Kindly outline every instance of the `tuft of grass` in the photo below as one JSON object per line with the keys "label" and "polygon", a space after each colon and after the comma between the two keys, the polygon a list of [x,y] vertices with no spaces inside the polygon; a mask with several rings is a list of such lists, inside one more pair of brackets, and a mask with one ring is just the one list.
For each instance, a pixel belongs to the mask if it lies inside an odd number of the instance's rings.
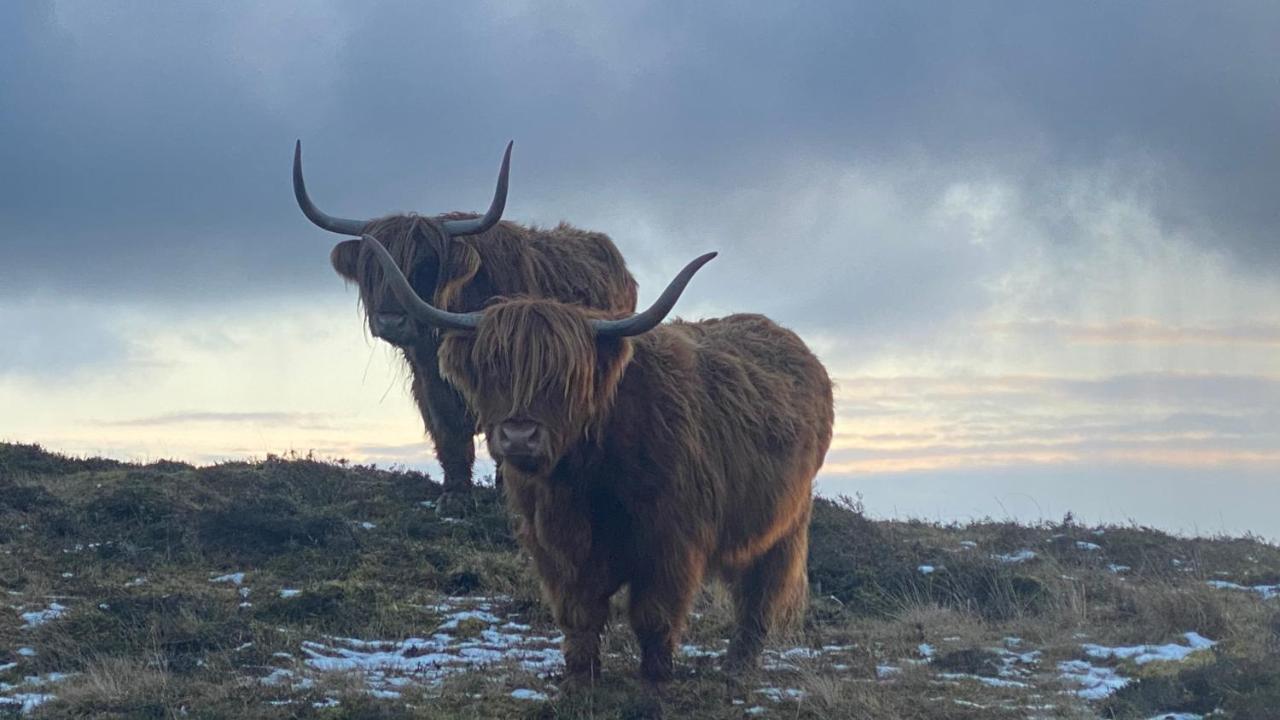
{"label": "tuft of grass", "polygon": [[[1085,528],[1073,520],[1031,526],[989,520],[960,525],[870,519],[855,499],[816,499],[808,574],[812,591],[803,629],[771,638],[772,667],[745,678],[727,677],[715,655],[678,658],[676,680],[657,694],[637,679],[638,647],[626,623],[625,596],[617,597],[604,642],[605,672],[595,688],[575,693],[512,662],[447,678],[442,686],[399,685],[400,697],[372,697],[362,676],[309,673],[302,644],[332,636],[392,641],[429,636],[440,624],[442,595],[486,596],[492,609],[549,636],[556,632],[527,558],[516,548],[500,491],[482,486],[468,497],[462,518],[442,519],[430,505],[442,489],[425,475],[291,456],[202,467],[167,461],[143,465],[60,456],[33,445],[0,445],[0,588],[12,609],[0,618],[0,683],[56,695],[32,717],[459,718],[742,718],[749,707],[790,718],[896,718],[1151,717],[1162,712],[1219,710],[1231,717],[1263,717],[1280,703],[1280,607],[1251,593],[1212,589],[1206,579],[1268,585],[1280,579],[1280,549],[1254,538],[1180,538],[1142,527]],[[1092,705],[1063,690],[1055,664],[1084,657],[1080,643],[1131,644],[1177,641],[1192,629],[1219,643],[1178,664],[1107,661],[1135,682],[1108,701]],[[734,621],[725,589],[712,583],[700,594],[684,642],[709,650],[722,650]],[[986,685],[976,678],[999,678],[1007,649],[1040,651],[1039,659],[1017,668],[1026,687]],[[46,609],[54,601],[68,609],[62,617],[28,628],[19,613]],[[485,623],[464,619],[453,635],[479,643]],[[54,672],[76,674],[43,687],[26,679]],[[519,687],[548,693],[537,702],[510,696]],[[1026,549],[1036,556],[1021,563],[998,559]],[[289,682],[263,683],[282,669],[293,673]],[[242,584],[212,579],[243,572]]]}

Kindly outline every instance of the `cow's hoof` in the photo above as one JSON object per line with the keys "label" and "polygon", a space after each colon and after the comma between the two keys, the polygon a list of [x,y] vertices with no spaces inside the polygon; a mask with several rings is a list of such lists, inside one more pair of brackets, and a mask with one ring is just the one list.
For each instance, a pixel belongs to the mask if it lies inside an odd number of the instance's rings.
{"label": "cow's hoof", "polygon": [[439,517],[452,518],[460,518],[466,516],[474,504],[469,492],[454,490],[444,492],[437,498],[435,506],[436,512]]}

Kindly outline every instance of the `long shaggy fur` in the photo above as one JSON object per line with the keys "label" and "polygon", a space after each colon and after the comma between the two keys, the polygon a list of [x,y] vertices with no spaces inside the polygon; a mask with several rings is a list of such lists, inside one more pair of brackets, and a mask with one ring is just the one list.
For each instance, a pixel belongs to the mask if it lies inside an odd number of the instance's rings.
{"label": "long shaggy fur", "polygon": [[769,628],[804,605],[812,482],[831,442],[833,419],[832,385],[823,366],[796,335],[760,315],[737,315],[699,322],[672,322],[632,339],[594,338],[587,319],[600,313],[545,300],[521,299],[487,307],[476,333],[447,333],[440,350],[442,372],[468,399],[493,447],[495,426],[511,417],[533,419],[550,432],[552,467],[534,474],[502,465],[508,499],[522,544],[535,561],[547,599],[565,635],[564,651],[571,675],[593,675],[599,668],[599,635],[607,618],[609,597],[623,585],[629,586],[631,623],[642,646],[642,674],[655,681],[670,677],[674,650],[696,592],[707,572],[722,577],[734,591],[738,621],[727,662],[739,668],[755,663]]}
{"label": "long shaggy fur", "polygon": [[[621,255],[608,236],[562,224],[551,230],[527,227],[504,220],[483,234],[453,238],[440,231],[439,220],[476,217],[472,214],[454,213],[432,218],[410,214],[396,215],[372,221],[366,230],[389,250],[418,293],[440,307],[460,312],[479,310],[497,296],[526,296],[550,298],[618,314],[634,312],[637,286]],[[437,356],[438,340],[435,331],[421,325],[412,344],[400,346],[412,375],[412,392],[445,473],[445,489],[460,490],[470,486],[474,451],[472,440],[477,424],[459,394],[440,379]],[[340,242],[331,253],[332,266],[347,280],[358,284],[361,304],[370,320],[383,308],[400,311],[374,258],[361,250],[359,239]]]}

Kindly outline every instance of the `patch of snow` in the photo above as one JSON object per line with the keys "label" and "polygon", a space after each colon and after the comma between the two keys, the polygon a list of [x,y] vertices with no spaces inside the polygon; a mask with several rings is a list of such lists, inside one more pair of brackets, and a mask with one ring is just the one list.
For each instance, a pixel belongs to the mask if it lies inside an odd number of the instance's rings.
{"label": "patch of snow", "polygon": [[1152,717],[1150,720],[1203,720],[1203,715],[1192,713],[1164,713]]}
{"label": "patch of snow", "polygon": [[805,698],[807,694],[804,690],[793,688],[762,687],[756,690],[756,692],[775,702],[782,702],[788,700],[800,700]]}
{"label": "patch of snow", "polygon": [[304,677],[300,677],[294,672],[290,670],[281,668],[277,668],[268,675],[258,680],[261,684],[274,687],[286,686],[295,689],[303,690],[312,688],[315,682],[309,678]]}
{"label": "patch of snow", "polygon": [[535,701],[546,701],[549,697],[544,693],[530,689],[521,688],[512,691],[510,696],[516,699]]}
{"label": "patch of snow", "polygon": [[34,628],[65,615],[68,609],[58,603],[53,602],[46,610],[21,613],[20,617],[24,621],[26,628]]}
{"label": "patch of snow", "polygon": [[975,680],[991,687],[1018,688],[1025,688],[1029,686],[1026,683],[1000,678],[961,673],[940,673],[939,676],[945,679],[952,680]]}
{"label": "patch of snow", "polygon": [[1084,660],[1073,660],[1058,663],[1058,670],[1063,679],[1080,686],[1075,692],[1078,696],[1088,700],[1101,700],[1129,684],[1129,680],[1121,676],[1112,668],[1094,666]]}
{"label": "patch of snow", "polygon": [[286,599],[294,597],[300,595],[302,591],[299,589],[286,588],[282,588],[279,592],[279,597]]}
{"label": "patch of snow", "polygon": [[0,696],[0,706],[8,705],[15,706],[20,706],[21,712],[25,714],[33,712],[36,708],[45,703],[54,699],[53,695],[41,693],[17,693],[11,696]]}
{"label": "patch of snow", "polygon": [[473,611],[463,611],[455,613],[448,618],[444,623],[439,626],[438,630],[442,631],[449,630],[456,630],[461,622],[469,620],[476,620],[488,624],[495,624],[500,622],[499,618],[485,610],[475,610]]}
{"label": "patch of snow", "polygon": [[19,655],[25,657],[33,657],[37,655],[37,651],[35,649],[28,647],[21,647],[15,652]]}
{"label": "patch of snow", "polygon": [[1232,582],[1216,580],[1209,580],[1206,584],[1219,589],[1225,589],[1255,592],[1260,595],[1262,599],[1267,600],[1280,597],[1280,584],[1270,585],[1263,585],[1245,586]]}
{"label": "patch of snow", "polygon": [[[427,638],[411,638],[400,641],[367,640],[352,638],[329,637],[323,642],[303,641],[302,646],[306,667],[315,672],[357,673],[363,675],[367,688],[373,691],[388,691],[410,684],[434,686],[453,675],[507,663],[531,672],[543,674],[559,670],[563,665],[563,658],[557,646],[562,638],[522,632],[530,627],[497,615],[491,598],[462,598],[454,597],[429,608],[450,613],[435,634]],[[463,620],[476,622],[483,626],[477,636],[458,638],[446,631],[456,629]]]}
{"label": "patch of snow", "polygon": [[1210,648],[1217,643],[1194,632],[1188,632],[1183,634],[1188,644],[1145,645],[1121,647],[1110,647],[1094,644],[1086,644],[1082,646],[1086,654],[1093,658],[1102,659],[1130,659],[1140,665],[1155,661],[1181,661],[1194,652]]}
{"label": "patch of snow", "polygon": [[375,529],[378,526],[374,523],[366,521],[359,524],[362,529],[369,530]]}
{"label": "patch of snow", "polygon": [[702,658],[706,657],[713,658],[719,657],[725,654],[725,650],[711,650],[690,644],[683,644],[679,650],[682,656],[696,658]]}
{"label": "patch of snow", "polygon": [[978,542],[968,540],[964,540],[959,542],[960,546],[967,549],[972,549],[978,547]]}
{"label": "patch of snow", "polygon": [[28,685],[35,685],[37,686],[58,683],[74,676],[74,673],[66,673],[54,671],[44,675],[32,676],[28,676],[24,678],[24,683]]}
{"label": "patch of snow", "polygon": [[1075,546],[1080,550],[1088,552],[1094,552],[1102,550],[1101,546],[1092,542],[1080,541],[1076,541]]}
{"label": "patch of snow", "polygon": [[936,570],[935,566],[929,565],[921,565],[916,569],[922,574],[928,575],[932,573]]}
{"label": "patch of snow", "polygon": [[1024,549],[1011,554],[993,555],[992,558],[1000,562],[1012,564],[1025,562],[1036,558],[1038,554],[1033,551],[1028,549]]}
{"label": "patch of snow", "polygon": [[245,576],[245,572],[236,572],[210,578],[210,582],[219,583],[226,583],[228,582],[238,586],[243,583]]}
{"label": "patch of snow", "polygon": [[18,663],[14,662],[6,663],[0,664],[0,673],[6,672],[16,667]]}
{"label": "patch of snow", "polygon": [[126,582],[123,587],[135,587],[140,586],[146,583],[147,579],[144,577],[138,577]]}
{"label": "patch of snow", "polygon": [[336,699],[327,697],[322,701],[317,701],[312,703],[312,707],[322,709],[336,707],[340,705],[340,702]]}
{"label": "patch of snow", "polygon": [[898,667],[889,665],[876,665],[876,672],[877,678],[882,679],[888,678],[900,674],[902,670]]}
{"label": "patch of snow", "polygon": [[1131,570],[1130,566],[1112,563],[1108,565],[1108,570],[1113,573],[1118,574]]}
{"label": "patch of snow", "polygon": [[936,651],[934,647],[927,643],[920,643],[917,649],[919,654],[927,660],[931,660],[934,656]]}
{"label": "patch of snow", "polygon": [[752,707],[745,709],[743,713],[750,715],[761,715],[767,712],[766,708],[761,706],[752,706]]}

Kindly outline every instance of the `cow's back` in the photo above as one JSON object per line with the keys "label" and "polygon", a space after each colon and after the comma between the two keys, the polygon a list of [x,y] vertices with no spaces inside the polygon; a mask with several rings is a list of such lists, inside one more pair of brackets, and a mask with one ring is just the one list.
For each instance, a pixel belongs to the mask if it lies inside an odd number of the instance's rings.
{"label": "cow's back", "polygon": [[798,336],[761,315],[740,314],[692,323],[674,322],[665,331],[691,344],[698,399],[690,407],[712,478],[690,478],[691,483],[706,484],[715,495],[719,525],[719,558],[730,567],[749,561],[808,518],[813,479],[830,445],[834,415],[832,385],[824,367]]}
{"label": "cow's back", "polygon": [[564,223],[552,229],[531,228],[505,222],[468,243],[478,255],[481,277],[491,283],[493,295],[543,297],[621,314],[635,312],[637,285],[620,252],[607,235],[579,229]]}

